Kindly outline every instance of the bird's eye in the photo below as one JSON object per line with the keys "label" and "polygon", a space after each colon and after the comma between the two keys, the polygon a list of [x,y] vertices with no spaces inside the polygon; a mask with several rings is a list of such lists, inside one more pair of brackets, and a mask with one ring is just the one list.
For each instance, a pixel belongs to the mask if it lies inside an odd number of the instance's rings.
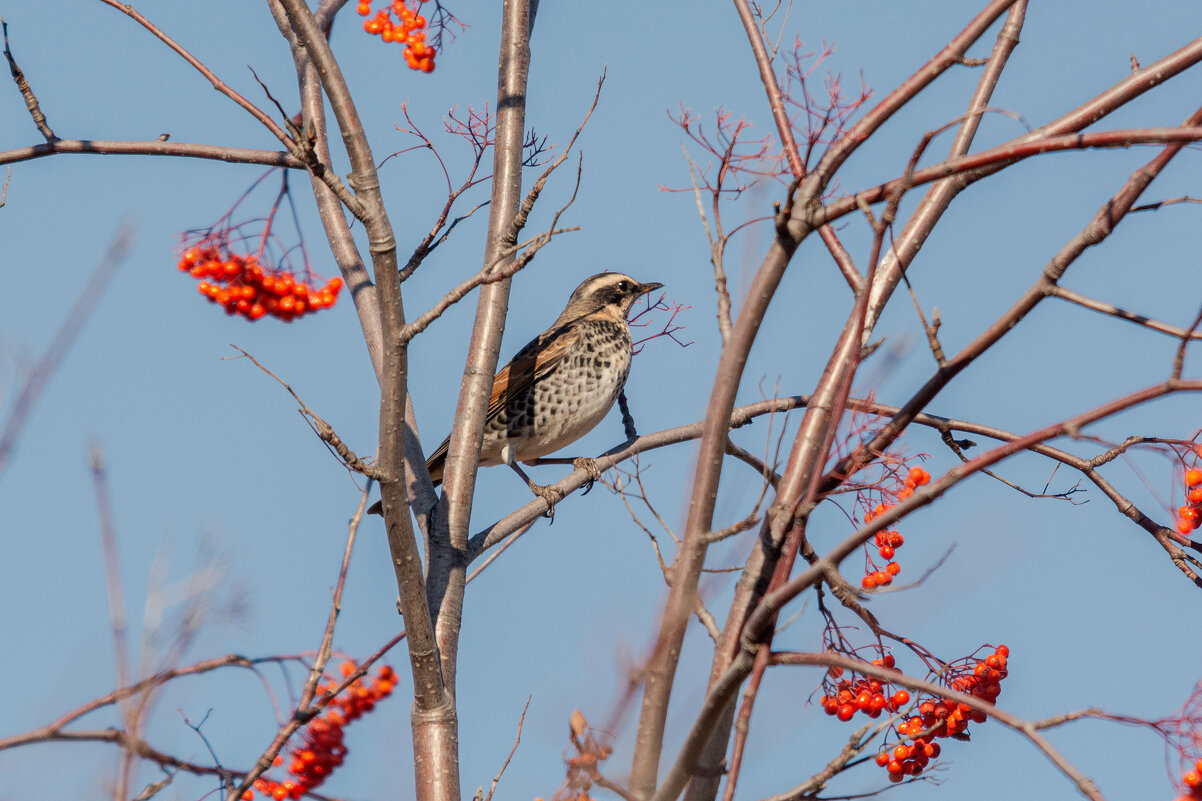
{"label": "bird's eye", "polygon": [[629,282],[624,280],[620,281],[617,287],[621,292],[626,292],[630,291],[631,287]]}

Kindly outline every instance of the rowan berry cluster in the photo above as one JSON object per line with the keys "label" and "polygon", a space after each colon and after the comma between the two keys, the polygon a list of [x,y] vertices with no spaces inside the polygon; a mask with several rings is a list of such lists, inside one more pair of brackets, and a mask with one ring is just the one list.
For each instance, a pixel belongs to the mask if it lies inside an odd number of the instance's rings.
{"label": "rowan berry cluster", "polygon": [[1177,531],[1185,536],[1202,526],[1202,469],[1194,468],[1186,471],[1184,477],[1186,492],[1186,504],[1177,509]]}
{"label": "rowan berry cluster", "polygon": [[1186,789],[1186,793],[1177,798],[1176,801],[1197,801],[1202,798],[1202,759],[1198,759],[1195,763],[1192,769],[1187,771],[1182,778],[1182,782]]}
{"label": "rowan berry cluster", "polygon": [[[426,0],[415,0],[415,9],[411,10],[404,0],[394,0],[365,21],[363,27],[368,34],[379,35],[384,42],[393,42],[404,45],[403,57],[411,69],[429,73],[435,69],[436,48],[426,44],[427,32],[427,19],[416,12]],[[357,11],[361,16],[368,17],[372,11],[370,2],[363,0],[357,4]]]}
{"label": "rowan berry cluster", "polygon": [[[921,700],[916,709],[917,714],[898,722],[895,728],[900,741],[892,748],[881,750],[875,758],[878,765],[887,769],[890,781],[899,782],[907,776],[919,776],[931,760],[940,756],[941,746],[934,739],[951,737],[964,740],[969,722],[983,723],[986,717],[985,713],[972,709],[969,705],[937,697]],[[1009,674],[1006,667],[1009,651],[1006,645],[998,645],[994,652],[983,659],[969,658],[951,666],[945,674],[945,680],[952,689],[993,703],[1000,693],[1000,683]]]}
{"label": "rowan berry cluster", "polygon": [[[859,711],[874,719],[886,710],[892,714],[910,701],[909,693],[902,688],[893,693],[888,683],[861,676],[850,679],[840,679],[836,684],[834,680],[842,676],[842,668],[832,666],[823,682],[826,693],[818,700],[827,715],[834,716],[844,722],[849,720]],[[894,670],[895,661],[893,655],[886,655],[881,658],[872,660],[871,664]]]}
{"label": "rowan berry cluster", "polygon": [[[860,582],[865,589],[888,586],[896,575],[900,573],[901,567],[894,559],[896,550],[904,544],[904,538],[897,530],[882,530],[875,534],[874,543],[881,558],[887,562],[883,570],[878,568],[869,555],[864,576]],[[912,496],[916,488],[930,482],[930,474],[922,468],[915,466],[910,469],[905,478],[902,487],[892,494],[900,502]],[[891,508],[896,504],[889,502],[881,502],[863,516],[866,524]]]}
{"label": "rowan berry cluster", "polygon": [[297,280],[291,271],[263,266],[255,255],[238,255],[208,244],[208,246],[187,248],[178,262],[179,269],[200,280],[198,291],[212,302],[223,307],[227,314],[242,316],[251,321],[270,315],[286,322],[334,305],[343,286],[342,278],[333,277],[323,287]]}
{"label": "rowan berry cluster", "polygon": [[[372,710],[377,702],[391,694],[397,682],[397,676],[390,666],[381,666],[374,680],[359,678],[329,703],[323,715],[311,721],[306,728],[300,742],[290,750],[291,761],[288,767],[291,779],[281,782],[260,778],[242,796],[243,801],[254,801],[257,791],[267,799],[278,801],[300,798],[322,784],[335,769],[344,762],[347,751],[344,741],[344,727]],[[353,663],[347,662],[340,667],[343,678],[348,677],[357,669]],[[321,695],[333,688],[333,685],[318,685],[316,692]]]}

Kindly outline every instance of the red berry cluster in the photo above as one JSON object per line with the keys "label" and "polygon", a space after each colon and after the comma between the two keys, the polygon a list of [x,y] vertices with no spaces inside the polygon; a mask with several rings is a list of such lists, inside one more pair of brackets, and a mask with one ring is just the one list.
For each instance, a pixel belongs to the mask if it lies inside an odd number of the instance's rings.
{"label": "red berry cluster", "polygon": [[1186,793],[1175,800],[1178,801],[1197,801],[1202,798],[1202,759],[1198,759],[1195,763],[1192,770],[1187,771],[1182,778],[1182,782],[1186,789]]}
{"label": "red berry cluster", "polygon": [[[871,718],[877,718],[885,710],[892,714],[910,701],[909,693],[903,689],[890,693],[891,687],[886,683],[860,676],[851,680],[843,679],[834,684],[833,679],[842,676],[842,668],[832,667],[824,681],[824,688],[828,691],[818,700],[826,714],[837,717],[840,721],[847,722],[859,711]],[[895,661],[891,654],[872,660],[872,664],[890,669],[894,669]]]}
{"label": "red berry cluster", "polygon": [[[898,723],[895,728],[900,740],[895,747],[877,752],[876,763],[887,769],[890,781],[898,782],[907,776],[918,776],[929,762],[939,756],[941,749],[935,738],[953,737],[963,739],[970,722],[983,723],[987,715],[962,703],[936,697],[924,700],[918,705],[917,714]],[[983,659],[969,659],[962,663],[961,669],[949,671],[953,676],[948,683],[955,690],[993,703],[1000,693],[1000,683],[1008,674],[1006,665],[1009,651],[1006,645],[999,645],[993,653]]]}
{"label": "red berry cluster", "polygon": [[1202,469],[1193,468],[1186,471],[1184,478],[1186,489],[1186,504],[1177,509],[1177,531],[1185,536],[1202,526]]}
{"label": "red berry cluster", "polygon": [[[900,573],[901,567],[894,559],[896,549],[904,544],[904,537],[897,530],[883,530],[875,534],[874,542],[879,554],[887,563],[883,569],[879,569],[869,556],[861,583],[865,589],[888,586],[896,575]],[[911,497],[915,489],[930,482],[930,474],[922,468],[915,466],[908,473],[904,481],[904,486],[896,492],[897,499],[901,501]],[[892,508],[893,503],[881,503],[864,515],[864,523],[868,522]]]}
{"label": "red berry cluster", "polygon": [[334,277],[321,288],[296,279],[290,271],[262,266],[254,255],[223,254],[219,248],[209,247],[191,247],[183,253],[178,263],[179,269],[201,280],[197,289],[212,302],[224,307],[227,314],[242,316],[251,321],[270,315],[286,322],[334,305],[343,286],[342,278]]}
{"label": "red berry cluster", "polygon": [[[272,800],[297,799],[321,785],[336,768],[343,763],[347,750],[343,742],[345,726],[373,709],[377,701],[391,694],[397,682],[397,676],[391,667],[383,666],[377,671],[376,680],[365,682],[362,678],[355,681],[330,703],[323,716],[314,719],[307,725],[301,742],[290,750],[292,760],[287,770],[294,777],[281,783],[260,777],[253,784],[254,789],[243,792],[242,801],[254,801],[255,790]],[[358,668],[348,661],[340,667],[344,679]],[[323,695],[332,686],[319,685],[316,692]]]}
{"label": "red berry cluster", "polygon": [[[426,45],[427,21],[425,17],[410,9],[404,0],[394,0],[364,22],[363,28],[367,33],[380,36],[383,42],[393,42],[405,45],[403,55],[406,62],[411,69],[429,73],[435,69],[436,48]],[[371,14],[371,4],[366,0],[361,0],[357,6],[357,12],[365,18]],[[426,0],[416,0],[414,8],[418,8]],[[393,23],[393,14],[398,21]]]}

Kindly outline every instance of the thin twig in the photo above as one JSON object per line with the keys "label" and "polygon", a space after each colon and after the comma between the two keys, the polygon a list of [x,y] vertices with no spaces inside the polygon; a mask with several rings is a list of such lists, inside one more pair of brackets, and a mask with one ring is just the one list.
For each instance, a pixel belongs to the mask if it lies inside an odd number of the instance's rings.
{"label": "thin twig", "polygon": [[25,423],[45,388],[88,320],[116,271],[126,257],[133,243],[134,227],[130,222],[121,223],[108,248],[56,332],[49,346],[30,372],[11,406],[0,430],[0,476],[4,473]]}
{"label": "thin twig", "polygon": [[106,4],[125,14],[140,24],[203,75],[217,91],[225,95],[249,113],[269,130],[291,152],[295,152],[298,145],[270,116],[232,89],[199,60],[136,10],[133,6],[116,0],[100,0]]}
{"label": "thin twig", "polygon": [[491,783],[489,791],[484,801],[491,801],[499,781],[503,775],[518,747],[519,747],[525,716],[533,696],[529,696],[520,717],[514,743],[508,755],[503,764]]}
{"label": "thin twig", "polygon": [[6,21],[0,16],[0,28],[3,32],[4,55],[8,62],[11,74],[26,104],[28,110],[36,127],[48,143],[53,143],[58,139],[48,124],[44,114],[41,110],[39,102],[23,73],[17,64],[10,48]]}
{"label": "thin twig", "polygon": [[[1179,339],[1202,339],[1202,332],[1195,330],[1188,330],[1128,311],[1109,303],[1096,300],[1058,285],[1049,288],[1049,294],[1088,309],[1151,329]],[[1138,210],[1132,207],[1131,212]]]}
{"label": "thin twig", "polygon": [[379,479],[378,472],[373,465],[356,455],[335,432],[332,426],[310,409],[288,383],[284,381],[267,368],[253,356],[238,346],[231,344],[231,346],[261,370],[280,384],[290,394],[300,407],[299,411],[310,421],[319,438],[328,445],[347,467],[370,478]]}

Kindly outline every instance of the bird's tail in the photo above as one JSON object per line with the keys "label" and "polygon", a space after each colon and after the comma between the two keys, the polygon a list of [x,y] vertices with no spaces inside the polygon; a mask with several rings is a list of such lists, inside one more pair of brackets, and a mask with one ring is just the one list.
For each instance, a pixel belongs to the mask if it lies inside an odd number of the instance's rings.
{"label": "bird's tail", "polygon": [[[434,486],[436,489],[442,482],[446,456],[448,451],[449,441],[443,443],[430,457],[425,464],[429,472]],[[382,501],[377,501],[367,510],[369,514],[382,515]]]}
{"label": "bird's tail", "polygon": [[442,483],[446,457],[447,453],[448,443],[444,443],[426,462],[426,467],[430,474],[434,486],[437,487]]}

